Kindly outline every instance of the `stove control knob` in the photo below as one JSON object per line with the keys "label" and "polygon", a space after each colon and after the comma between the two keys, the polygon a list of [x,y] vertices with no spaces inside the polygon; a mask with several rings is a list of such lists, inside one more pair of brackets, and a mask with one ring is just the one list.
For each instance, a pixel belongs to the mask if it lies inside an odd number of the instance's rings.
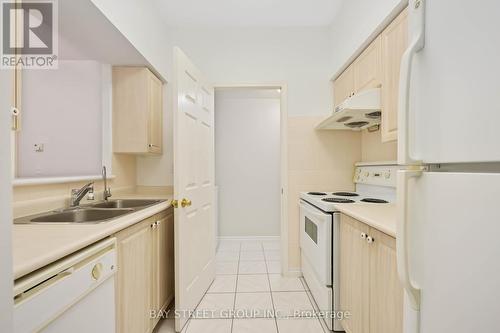
{"label": "stove control knob", "polygon": [[391,173],[390,172],[386,172],[385,174],[385,178],[388,179],[391,177]]}
{"label": "stove control knob", "polygon": [[364,173],[365,177],[369,177],[370,173],[367,171],[366,173],[365,171],[365,175]]}

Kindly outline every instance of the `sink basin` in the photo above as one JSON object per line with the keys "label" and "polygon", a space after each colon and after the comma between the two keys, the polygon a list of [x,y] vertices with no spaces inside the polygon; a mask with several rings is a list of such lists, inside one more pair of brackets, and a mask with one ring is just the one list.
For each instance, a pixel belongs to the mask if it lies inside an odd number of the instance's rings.
{"label": "sink basin", "polygon": [[157,203],[162,200],[153,200],[133,199],[121,199],[117,200],[112,200],[105,202],[94,204],[90,206],[96,208],[120,209],[127,208],[136,208],[149,206]]}
{"label": "sink basin", "polygon": [[119,210],[110,210],[88,209],[74,209],[50,214],[37,217],[30,220],[27,222],[36,223],[96,223],[101,222],[121,216],[132,212],[132,210],[123,209]]}

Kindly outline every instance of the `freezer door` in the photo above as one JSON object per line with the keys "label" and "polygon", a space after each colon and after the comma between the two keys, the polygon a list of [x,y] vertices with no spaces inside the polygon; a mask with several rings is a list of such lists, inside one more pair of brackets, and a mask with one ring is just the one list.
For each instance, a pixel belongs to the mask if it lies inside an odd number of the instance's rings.
{"label": "freezer door", "polygon": [[[500,0],[460,1],[447,0],[423,1],[410,1],[410,13],[409,36],[415,36],[419,30],[419,11],[425,7],[424,16],[425,45],[420,51],[416,50],[413,63],[411,67],[409,93],[409,124],[407,130],[409,134],[409,150],[414,159],[421,160],[425,163],[443,163],[500,161],[500,67]],[[415,3],[421,3],[419,9],[415,9]]]}
{"label": "freezer door", "polygon": [[409,216],[408,220],[409,238],[410,275],[415,285],[421,289],[420,313],[420,333],[443,333],[498,332],[500,324],[500,174],[442,173],[424,173],[420,178],[411,178],[408,187]]}

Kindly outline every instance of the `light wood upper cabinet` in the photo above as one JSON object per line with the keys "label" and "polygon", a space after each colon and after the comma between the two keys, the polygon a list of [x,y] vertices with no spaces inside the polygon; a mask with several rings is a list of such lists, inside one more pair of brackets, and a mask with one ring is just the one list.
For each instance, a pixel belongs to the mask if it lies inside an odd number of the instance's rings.
{"label": "light wood upper cabinet", "polygon": [[113,140],[114,152],[121,153],[148,154],[162,154],[162,133],[163,103],[162,99],[163,91],[163,84],[150,70],[144,67],[113,67]]}
{"label": "light wood upper cabinet", "polygon": [[[342,214],[340,228],[340,298],[341,310],[350,312],[351,316],[341,322],[347,333],[402,333],[403,311],[403,289],[398,279],[396,258],[395,239],[346,215]],[[373,242],[368,242],[368,237],[372,238]]]}
{"label": "light wood upper cabinet", "polygon": [[340,227],[340,251],[341,255],[340,262],[340,307],[342,311],[349,311],[352,315],[342,321],[342,325],[347,332],[353,333],[358,332],[363,333],[368,332],[369,322],[369,259],[368,245],[365,241],[361,239],[361,233],[368,234],[369,229],[366,225],[355,220],[346,215],[342,215]]}
{"label": "light wood upper cabinet", "polygon": [[174,216],[171,208],[117,233],[116,235],[117,241],[118,268],[116,278],[116,302],[117,332],[124,333],[149,333],[153,331],[160,318],[149,316],[152,310],[156,312],[165,310],[174,297],[174,255],[173,251],[174,245]]}
{"label": "light wood upper cabinet", "polygon": [[355,90],[354,77],[354,68],[350,65],[334,82],[334,101],[335,107],[341,103],[346,99],[354,94]]}
{"label": "light wood upper cabinet", "polygon": [[398,277],[396,262],[396,240],[389,236],[372,228],[369,234],[376,240],[370,246],[370,304],[370,328],[369,332],[398,333],[403,332],[403,290]]}
{"label": "light wood upper cabinet", "polygon": [[148,107],[149,111],[149,140],[148,147],[151,153],[162,153],[162,99],[163,87],[162,83],[156,76],[151,73],[148,77],[149,85],[149,97],[148,101],[149,103]]}
{"label": "light wood upper cabinet", "polygon": [[371,88],[377,87],[381,85],[382,76],[381,74],[382,70],[381,57],[381,39],[380,36],[373,41],[353,63],[355,88],[355,93]]}
{"label": "light wood upper cabinet", "polygon": [[398,104],[400,67],[402,56],[407,47],[408,41],[407,33],[408,27],[407,8],[381,33],[382,47],[382,60],[383,76],[382,83],[383,87],[382,92],[382,122],[381,126],[382,140],[384,142],[395,140],[397,139],[397,116]]}

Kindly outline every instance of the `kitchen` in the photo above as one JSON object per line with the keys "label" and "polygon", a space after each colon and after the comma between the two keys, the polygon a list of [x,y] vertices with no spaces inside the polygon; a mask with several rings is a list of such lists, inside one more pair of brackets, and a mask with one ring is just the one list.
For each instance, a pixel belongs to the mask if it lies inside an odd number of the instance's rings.
{"label": "kitchen", "polygon": [[[251,332],[255,331],[284,332],[442,332],[495,331],[500,270],[494,265],[498,214],[493,208],[498,200],[498,134],[494,127],[499,114],[490,103],[496,92],[495,85],[481,83],[498,76],[498,37],[488,32],[498,30],[496,3],[452,5],[450,1],[385,1],[375,4],[363,1],[319,3],[298,11],[288,5],[282,14],[263,13],[255,6],[245,14],[230,6],[235,16],[219,12],[206,16],[203,5],[195,10],[199,23],[178,13],[189,13],[189,4],[159,0],[150,8],[137,1],[79,1],[59,4],[59,69],[54,71],[2,70],[2,109],[1,125],[16,129],[17,145],[1,144],[2,182],[0,197],[2,225],[1,275],[14,277],[14,297],[10,279],[1,279],[2,332],[47,331],[60,332],[81,325],[83,331],[123,332],[178,331]],[[218,182],[214,154],[214,114],[221,89],[257,87],[272,88],[280,93],[280,207],[265,208],[256,196],[252,205],[279,212],[279,231],[248,234],[225,234],[223,202],[225,188],[214,189]],[[198,318],[152,318],[143,315],[147,310],[161,312],[171,305],[178,310],[237,310],[251,304],[258,310],[275,310],[275,316]],[[289,315],[291,310],[352,313],[341,320]],[[74,293],[50,294],[66,283],[79,283]],[[13,142],[13,130],[2,131],[2,142]],[[72,110],[75,122],[52,111]],[[48,110],[46,117],[29,111],[34,108]],[[465,315],[485,309],[472,318]],[[474,29],[462,22],[476,22]],[[52,156],[54,148],[65,150]],[[250,205],[242,211],[251,215]],[[69,218],[83,223],[67,223]]]}

